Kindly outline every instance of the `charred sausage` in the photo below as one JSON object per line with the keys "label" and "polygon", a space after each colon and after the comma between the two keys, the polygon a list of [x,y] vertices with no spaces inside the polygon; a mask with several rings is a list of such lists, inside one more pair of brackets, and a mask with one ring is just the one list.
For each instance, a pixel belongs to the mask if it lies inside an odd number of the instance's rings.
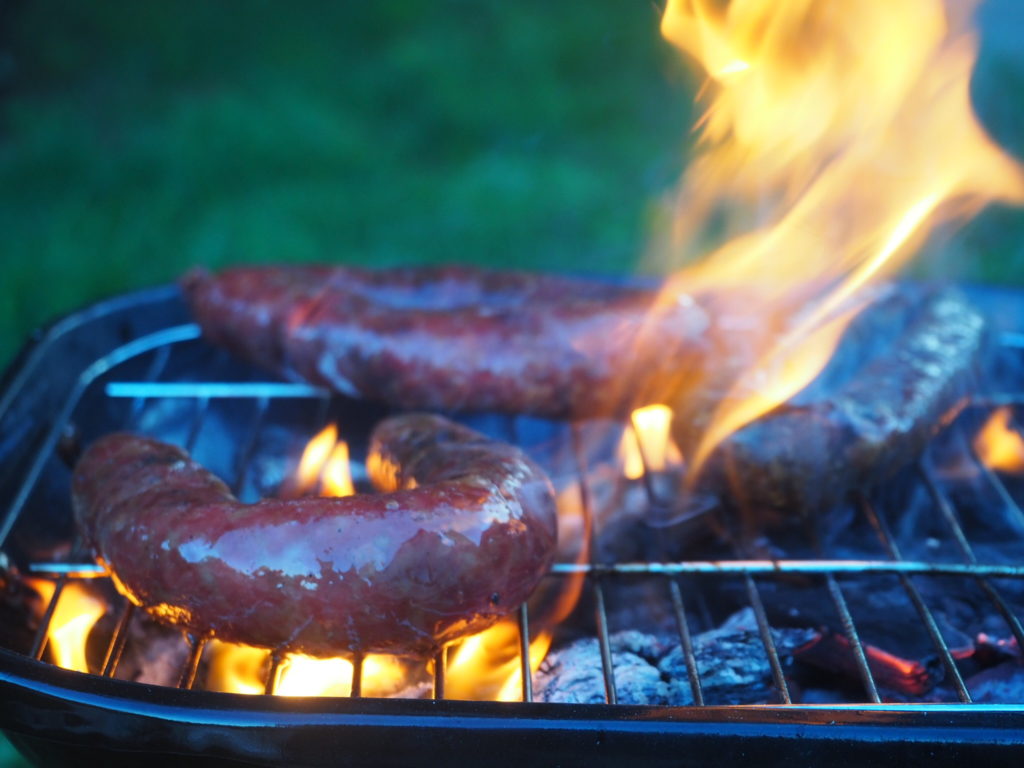
{"label": "charred sausage", "polygon": [[192,311],[207,338],[266,368],[356,397],[382,401],[402,407],[446,411],[483,411],[525,413],[557,418],[626,413],[632,407],[661,400],[660,394],[700,350],[707,317],[686,295],[663,301],[657,291],[541,274],[490,271],[468,267],[415,267],[373,271],[350,267],[296,266],[232,269],[216,275],[196,269],[181,282]]}
{"label": "charred sausage", "polygon": [[236,500],[225,485],[176,446],[122,432],[101,438],[84,453],[73,474],[73,500],[77,521],[97,555],[108,565],[121,591],[156,617],[198,633],[211,633],[224,640],[324,656],[349,651],[425,655],[460,637],[480,631],[525,601],[554,558],[556,533],[553,491],[544,473],[519,450],[437,416],[416,414],[388,418],[374,430],[368,462],[371,478],[382,493],[338,498],[267,499],[247,506]]}
{"label": "charred sausage", "polygon": [[[816,382],[790,401],[730,436],[718,450],[710,468],[719,485],[729,487],[728,496],[748,513],[748,519],[756,528],[775,521],[794,521],[837,505],[853,489],[869,490],[918,457],[929,440],[963,409],[972,390],[985,337],[984,319],[955,289],[922,289],[908,284],[864,311],[844,337],[837,355]],[[678,437],[685,447],[693,438],[702,421],[693,416],[679,421]]]}

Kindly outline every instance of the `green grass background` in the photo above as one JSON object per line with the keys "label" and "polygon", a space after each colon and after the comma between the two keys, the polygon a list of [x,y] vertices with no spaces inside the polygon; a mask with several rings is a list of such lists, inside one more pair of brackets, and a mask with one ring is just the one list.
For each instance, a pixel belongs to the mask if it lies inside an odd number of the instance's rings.
{"label": "green grass background", "polygon": [[0,361],[6,360],[30,328],[79,304],[131,288],[172,280],[190,265],[317,260],[379,264],[461,260],[508,267],[617,271],[630,268],[642,246],[652,200],[670,185],[681,167],[691,108],[683,68],[658,37],[655,7],[621,0],[451,2],[305,3],[300,6],[254,2],[159,4],[23,2],[7,13],[8,87],[0,102],[0,225],[4,244],[0,281]]}
{"label": "green grass background", "polygon": [[[6,365],[32,328],[85,303],[130,289],[173,280],[190,266],[318,260],[383,265],[404,262],[465,261],[503,267],[619,272],[636,268],[663,196],[685,165],[695,77],[658,36],[658,8],[637,0],[451,0],[289,4],[238,0],[191,4],[0,0],[0,366]],[[991,211],[917,270],[960,278],[1024,283],[1024,226],[1018,211]],[[1020,37],[995,20],[1007,42],[986,47],[975,91],[986,123],[1008,147],[1024,148],[1024,74],[1011,53]]]}

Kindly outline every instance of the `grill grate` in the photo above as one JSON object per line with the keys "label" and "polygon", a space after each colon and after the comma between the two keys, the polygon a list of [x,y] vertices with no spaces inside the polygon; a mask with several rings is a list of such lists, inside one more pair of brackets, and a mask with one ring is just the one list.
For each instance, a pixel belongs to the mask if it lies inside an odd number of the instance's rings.
{"label": "grill grate", "polygon": [[[616,672],[611,649],[606,587],[616,579],[640,576],[660,582],[676,624],[694,705],[705,705],[687,608],[690,599],[706,615],[702,592],[685,595],[679,577],[697,576],[716,579],[740,579],[754,616],[780,705],[793,703],[760,590],[761,580],[791,575],[813,576],[827,593],[853,657],[867,705],[880,705],[882,701],[862,638],[850,610],[842,586],[843,576],[871,574],[895,575],[930,639],[961,704],[972,703],[972,696],[956,664],[953,653],[914,580],[925,575],[975,580],[1020,647],[1024,649],[1024,626],[991,580],[1024,578],[1024,565],[980,563],[959,519],[955,506],[933,471],[922,461],[915,469],[931,500],[931,507],[963,561],[952,563],[905,559],[883,511],[861,494],[856,508],[872,526],[888,559],[735,559],[716,561],[589,563],[556,563],[548,579],[585,578],[592,596],[606,703],[617,703]],[[307,385],[277,382],[162,381],[175,350],[201,344],[197,326],[185,324],[156,331],[119,346],[84,368],[30,458],[22,480],[0,522],[0,548],[5,544],[86,393],[99,386],[107,399],[130,401],[129,416],[116,428],[135,429],[146,408],[162,398],[189,401],[192,415],[183,447],[193,452],[214,400],[225,399],[248,403],[252,410],[237,454],[230,488],[237,494],[243,489],[271,402],[296,399],[309,405],[314,424],[325,422],[330,402],[329,392]],[[86,559],[77,544],[66,561],[30,563],[31,574],[55,580],[55,587],[29,654],[36,659],[44,658],[48,629],[61,594],[72,581],[108,577],[102,567]],[[575,425],[570,432],[585,531],[593,532],[594,509],[582,436]],[[100,674],[115,676],[136,611],[126,600],[120,607]],[[525,603],[517,612],[522,701],[533,702],[530,650],[530,613]],[[986,467],[972,451],[970,457],[982,479],[1016,519],[1024,521],[1024,514],[999,476]],[[189,635],[187,658],[178,678],[178,688],[192,689],[208,638]],[[433,697],[445,698],[446,653],[442,652],[433,659]],[[139,380],[112,379],[126,362],[146,360],[145,373]],[[265,682],[265,692],[272,695],[283,654],[274,651]],[[358,698],[362,691],[362,657],[355,656],[351,695]],[[1013,397],[996,397],[974,402],[978,409],[1017,401]],[[1024,339],[1009,333],[1001,339],[1005,348],[1024,349]],[[652,483],[644,484],[650,506],[659,503]],[[7,409],[14,396],[8,396],[0,405]]]}

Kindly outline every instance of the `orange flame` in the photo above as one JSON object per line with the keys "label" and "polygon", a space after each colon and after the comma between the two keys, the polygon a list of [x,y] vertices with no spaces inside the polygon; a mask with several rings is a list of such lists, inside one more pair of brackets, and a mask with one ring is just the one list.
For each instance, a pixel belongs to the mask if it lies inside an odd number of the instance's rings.
{"label": "orange flame", "polygon": [[311,492],[320,484],[319,493],[323,496],[337,497],[353,495],[355,490],[351,475],[348,443],[338,440],[338,430],[334,424],[330,424],[309,440],[305,447],[296,472],[293,492],[298,495]]}
{"label": "orange flame", "polygon": [[[89,634],[96,622],[107,612],[107,602],[91,592],[81,582],[69,581],[62,590],[47,633],[47,643],[54,664],[63,668],[83,672],[89,671],[86,655],[86,646]],[[41,579],[29,579],[29,584],[42,596],[44,606],[51,600],[56,589],[56,583]]]}
{"label": "orange flame", "polygon": [[[661,23],[664,37],[702,63],[709,76],[710,105],[700,122],[701,150],[685,176],[670,254],[685,253],[684,235],[694,234],[724,200],[740,212],[757,209],[756,223],[741,225],[742,234],[672,277],[665,286],[666,304],[684,293],[701,297],[720,314],[747,318],[742,332],[755,353],[732,361],[721,399],[691,458],[691,480],[723,439],[802,390],[823,370],[848,323],[867,302],[864,288],[895,273],[935,224],[974,213],[991,200],[1024,201],[1024,184],[1019,167],[991,142],[972,113],[968,86],[978,47],[968,21],[974,2],[947,6],[940,0],[860,0],[844,3],[762,0],[669,0]],[[733,350],[728,324],[718,323],[722,349]]]}
{"label": "orange flame", "polygon": [[[287,654],[278,667],[274,690],[276,696],[351,696],[354,667],[350,660],[342,657],[328,658],[315,658],[300,654]],[[206,685],[209,690],[256,695],[265,693],[265,682],[270,666],[270,650],[211,640],[211,659]],[[405,683],[405,668],[397,658],[381,655],[368,655],[363,660],[362,696],[385,696],[399,690]]]}
{"label": "orange flame", "polygon": [[355,491],[351,475],[348,443],[341,441],[334,448],[323,470],[322,475],[321,496],[338,497],[354,495]]}
{"label": "orange flame", "polygon": [[[521,701],[522,670],[519,654],[520,644],[519,629],[516,620],[506,618],[486,630],[470,637],[457,646],[448,663],[446,671],[446,696],[455,699],[476,700]],[[543,631],[530,642],[529,651],[531,674],[535,673],[550,647],[552,637],[549,632]]]}
{"label": "orange flame", "polygon": [[1010,473],[1024,473],[1024,439],[1011,425],[1013,414],[1010,407],[1000,407],[989,418],[975,440],[974,447],[980,460],[988,467],[994,470]]}
{"label": "orange flame", "polygon": [[623,465],[623,473],[629,479],[637,479],[643,476],[646,461],[647,468],[652,471],[664,471],[669,465],[679,465],[683,462],[681,453],[670,435],[673,413],[672,409],[665,405],[657,404],[633,410],[631,417],[632,429],[627,429],[623,434],[619,448],[619,455]]}
{"label": "orange flame", "polygon": [[265,680],[270,661],[270,654],[269,650],[238,644],[227,643],[214,639],[209,642],[208,653],[212,654],[206,681],[206,688],[215,691],[254,695],[263,694],[265,690]]}

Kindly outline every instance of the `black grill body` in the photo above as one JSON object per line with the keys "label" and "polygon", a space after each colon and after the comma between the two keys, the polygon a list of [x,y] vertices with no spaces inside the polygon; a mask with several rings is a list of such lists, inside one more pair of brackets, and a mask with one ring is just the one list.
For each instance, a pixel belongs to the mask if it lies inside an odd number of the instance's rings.
{"label": "black grill body", "polygon": [[[247,696],[191,690],[203,642],[192,637],[192,670],[183,672],[180,688],[144,685],[61,669],[43,661],[43,646],[0,650],[0,726],[24,753],[39,763],[178,764],[184,757],[194,764],[281,765],[395,765],[482,762],[492,765],[618,765],[636,759],[650,765],[730,764],[748,760],[763,765],[917,763],[960,765],[973,758],[1008,762],[1024,743],[1024,702],[975,703],[964,686],[940,632],[935,638],[937,656],[947,664],[952,700],[885,705],[872,696],[871,670],[861,661],[865,701],[848,704],[793,704],[779,672],[779,703],[770,705],[665,707],[616,705],[614,666],[606,650],[608,627],[603,590],[617,578],[663,579],[669,596],[679,593],[678,578],[735,579],[746,590],[767,638],[765,651],[779,669],[758,587],[774,576],[797,573],[823,579],[843,606],[841,582],[849,574],[883,574],[909,583],[907,611],[917,611],[925,631],[932,613],[914,599],[915,579],[933,576],[989,583],[1007,621],[1007,636],[1021,637],[1015,599],[1003,600],[1000,586],[1024,580],[1024,540],[1006,542],[1006,558],[932,562],[900,557],[899,548],[859,561],[829,557],[789,561],[697,561],[557,565],[551,579],[584,573],[598,613],[593,620],[602,643],[607,703],[582,705],[535,703],[527,685],[520,703],[445,701],[442,662],[432,700]],[[199,339],[175,288],[169,286],[118,297],[66,317],[32,340],[6,374],[0,397],[0,542],[10,565],[64,582],[81,576],[82,553],[75,551],[68,507],[68,469],[61,455],[69,442],[86,442],[107,431],[140,425],[154,396],[190,399],[194,423],[183,423],[179,442],[203,445],[203,421],[239,410],[241,427],[229,451],[214,449],[242,496],[257,492],[246,482],[246,465],[263,424],[299,413],[305,433],[330,410],[364,434],[387,410],[375,405],[341,402],[304,385],[285,384],[240,365]],[[994,355],[990,368],[1009,367],[996,387],[977,395],[997,403],[1024,400],[1012,359],[1024,355],[1024,296],[1008,290],[974,287],[968,293],[986,313],[1004,351]],[[473,425],[529,443],[546,441],[560,425],[482,417]],[[989,473],[1009,505],[1014,492]],[[214,386],[227,381],[243,388],[226,395]],[[884,543],[897,541],[880,514]],[[520,612],[520,631],[529,638],[529,615]],[[289,403],[297,398],[308,406],[293,412]],[[940,493],[936,514],[945,513]]]}

